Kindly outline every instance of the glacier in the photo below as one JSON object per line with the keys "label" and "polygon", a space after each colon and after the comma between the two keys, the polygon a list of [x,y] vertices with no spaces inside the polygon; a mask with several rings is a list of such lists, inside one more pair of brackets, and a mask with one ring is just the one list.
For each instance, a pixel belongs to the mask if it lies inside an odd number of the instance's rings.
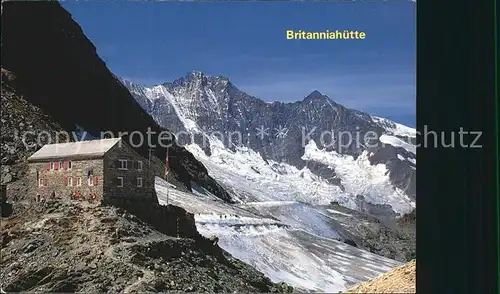
{"label": "glacier", "polygon": [[[340,292],[358,283],[375,277],[401,264],[401,263],[346,244],[333,238],[336,232],[325,226],[319,219],[320,212],[317,213],[319,228],[312,228],[309,215],[314,209],[293,201],[283,202],[278,201],[250,203],[235,205],[228,204],[205,191],[192,193],[179,191],[162,179],[156,177],[156,190],[160,204],[167,205],[167,197],[170,204],[180,206],[195,215],[196,224],[200,233],[208,237],[214,235],[219,237],[219,246],[237,258],[250,264],[265,274],[274,282],[285,282],[295,287],[297,291],[318,292]],[[283,211],[274,217],[265,210],[269,208],[284,208],[294,206],[291,213]]]}

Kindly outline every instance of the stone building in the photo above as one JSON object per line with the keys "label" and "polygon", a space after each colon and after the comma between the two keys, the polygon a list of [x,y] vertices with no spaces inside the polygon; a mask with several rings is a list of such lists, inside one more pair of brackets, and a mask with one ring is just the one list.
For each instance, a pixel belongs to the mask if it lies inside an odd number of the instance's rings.
{"label": "stone building", "polygon": [[157,203],[156,193],[154,187],[154,174],[148,166],[148,161],[138,154],[134,149],[130,147],[120,138],[105,139],[55,144],[47,144],[28,158],[29,168],[30,194],[33,198],[48,199],[52,197],[63,198],[77,197],[84,199],[100,201],[112,204],[125,204],[131,201],[147,202],[151,201]]}

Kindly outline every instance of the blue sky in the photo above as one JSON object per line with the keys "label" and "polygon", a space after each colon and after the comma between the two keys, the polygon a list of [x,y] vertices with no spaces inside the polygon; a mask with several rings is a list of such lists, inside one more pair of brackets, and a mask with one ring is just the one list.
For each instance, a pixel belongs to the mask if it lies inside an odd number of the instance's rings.
{"label": "blue sky", "polygon": [[[62,2],[63,7],[67,9],[96,47],[100,56],[115,74],[137,83],[151,85],[173,80],[195,70],[211,75],[225,75],[239,88],[249,94],[267,101],[299,101],[315,89],[343,105],[397,121],[414,127],[416,123],[416,61],[416,7],[414,2],[401,0],[389,2],[212,2],[148,2],[144,1]],[[285,33],[287,29],[313,31],[344,29],[365,31],[367,38],[362,40],[286,40]]]}

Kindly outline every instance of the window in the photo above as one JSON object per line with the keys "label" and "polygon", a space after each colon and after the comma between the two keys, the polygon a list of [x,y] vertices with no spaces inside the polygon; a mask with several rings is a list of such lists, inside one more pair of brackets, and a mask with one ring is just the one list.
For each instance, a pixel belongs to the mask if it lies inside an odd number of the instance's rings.
{"label": "window", "polygon": [[120,159],[119,162],[119,169],[126,170],[127,170],[127,160],[124,160]]}
{"label": "window", "polygon": [[143,167],[143,162],[142,161],[138,161],[137,164],[137,170],[141,171]]}
{"label": "window", "polygon": [[68,180],[68,186],[73,186],[73,177],[69,177]]}
{"label": "window", "polygon": [[78,177],[77,180],[77,186],[81,186],[82,185],[82,181],[81,177]]}
{"label": "window", "polygon": [[50,169],[53,170],[54,170],[55,166],[55,163],[54,162],[50,162]]}
{"label": "window", "polygon": [[117,177],[117,186],[119,187],[123,187],[123,177]]}
{"label": "window", "polygon": [[138,177],[137,180],[137,187],[143,187],[143,179],[140,177]]}
{"label": "window", "polygon": [[64,165],[63,166],[63,161],[59,161],[58,164],[58,169],[63,169]]}
{"label": "window", "polygon": [[41,187],[43,186],[43,180],[44,179],[40,178],[38,180],[38,186]]}
{"label": "window", "polygon": [[87,178],[87,185],[90,186],[94,186],[93,179],[93,177],[91,176]]}
{"label": "window", "polygon": [[71,169],[72,167],[72,162],[70,161],[68,161],[68,169]]}

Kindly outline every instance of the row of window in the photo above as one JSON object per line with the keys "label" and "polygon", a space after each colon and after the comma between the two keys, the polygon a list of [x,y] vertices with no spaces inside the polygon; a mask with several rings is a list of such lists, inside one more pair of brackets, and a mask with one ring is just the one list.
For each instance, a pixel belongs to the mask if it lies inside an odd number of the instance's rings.
{"label": "row of window", "polygon": [[[137,170],[140,171],[143,169],[143,162],[141,161],[132,161],[124,159],[119,159],[119,165],[118,169],[124,170],[128,170],[130,167],[131,169],[133,168]],[[58,161],[54,162],[46,163],[46,169],[55,170],[63,169],[67,170],[72,168],[72,162],[70,161]],[[131,166],[129,167],[129,163],[133,163],[133,167]]]}
{"label": "row of window", "polygon": [[72,168],[72,162],[70,161],[58,161],[54,162],[46,163],[46,169],[54,170],[63,169],[67,170]]}
{"label": "row of window", "polygon": [[[80,177],[64,177],[63,180],[63,184],[66,186],[82,186],[82,178]],[[98,177],[89,177],[87,180],[87,185],[90,186],[94,186],[98,185]],[[39,178],[38,181],[38,186],[41,187],[47,186],[47,179],[45,178]]]}
{"label": "row of window", "polygon": [[[64,185],[67,186],[82,186],[82,178],[80,177],[65,177],[63,180]],[[99,181],[98,182],[98,177],[89,177],[87,180],[87,185],[90,186],[94,186],[98,185]],[[39,178],[38,182],[38,186],[41,187],[47,186],[47,182],[46,178]],[[117,177],[117,186],[119,187],[123,187],[124,185],[124,181],[123,177]],[[143,187],[143,178],[141,177],[137,177],[136,180],[136,186],[139,187]]]}
{"label": "row of window", "polygon": [[[119,159],[119,165],[118,169],[123,170],[128,170],[130,167],[132,170],[132,168],[137,170],[140,171],[143,169],[143,162],[141,161],[132,161],[124,159]],[[133,166],[131,166],[129,167],[129,163],[132,162],[133,162]]]}
{"label": "row of window", "polygon": [[[123,187],[124,183],[124,181],[123,177],[117,177],[117,187]],[[137,177],[136,180],[136,186],[139,187],[143,187],[143,179],[141,177]]]}

